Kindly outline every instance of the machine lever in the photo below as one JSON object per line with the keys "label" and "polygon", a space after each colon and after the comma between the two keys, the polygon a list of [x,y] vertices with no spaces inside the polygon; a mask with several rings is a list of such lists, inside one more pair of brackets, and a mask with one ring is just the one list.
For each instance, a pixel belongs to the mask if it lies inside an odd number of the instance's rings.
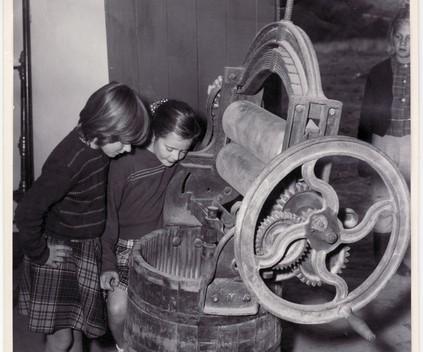
{"label": "machine lever", "polygon": [[352,310],[350,306],[343,306],[340,310],[340,311],[342,315],[347,321],[353,330],[355,331],[364,338],[370,342],[374,341],[376,337],[364,320],[353,314]]}

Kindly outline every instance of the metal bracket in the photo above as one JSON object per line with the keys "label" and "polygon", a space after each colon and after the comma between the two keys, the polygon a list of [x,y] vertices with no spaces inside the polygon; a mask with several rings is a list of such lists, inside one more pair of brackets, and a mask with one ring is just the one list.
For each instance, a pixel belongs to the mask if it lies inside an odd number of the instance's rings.
{"label": "metal bracket", "polygon": [[234,281],[234,278],[216,278],[207,288],[205,303],[204,308],[204,313],[208,314],[223,315],[235,315],[239,316],[244,315],[250,315],[257,314],[259,305],[256,300],[251,294],[242,281]]}

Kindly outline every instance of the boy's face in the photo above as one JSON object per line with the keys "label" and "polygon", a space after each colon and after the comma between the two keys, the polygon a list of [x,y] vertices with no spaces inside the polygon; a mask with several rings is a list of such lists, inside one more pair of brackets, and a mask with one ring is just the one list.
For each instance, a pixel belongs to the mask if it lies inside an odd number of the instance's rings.
{"label": "boy's face", "polygon": [[100,147],[102,150],[108,157],[113,158],[117,156],[126,152],[130,152],[131,150],[131,145],[129,144],[124,144],[118,141],[119,142],[108,143]]}
{"label": "boy's face", "polygon": [[163,137],[157,138],[153,138],[153,140],[147,149],[154,153],[161,163],[165,166],[170,167],[172,166],[185,157],[192,143],[192,139],[184,139],[178,135],[174,131]]}
{"label": "boy's face", "polygon": [[410,62],[410,26],[409,22],[403,22],[398,28],[396,32],[393,35],[393,44],[397,60],[401,63],[405,64]]}

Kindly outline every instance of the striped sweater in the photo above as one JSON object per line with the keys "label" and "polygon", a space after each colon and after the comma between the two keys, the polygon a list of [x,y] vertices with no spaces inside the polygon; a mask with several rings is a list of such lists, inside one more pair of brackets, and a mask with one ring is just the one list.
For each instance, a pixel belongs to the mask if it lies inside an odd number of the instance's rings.
{"label": "striped sweater", "polygon": [[44,234],[61,239],[84,239],[100,237],[104,229],[106,214],[106,188],[109,159],[100,149],[94,150],[82,142],[79,138],[77,129],[73,129],[55,148],[45,162],[41,174],[19,204],[15,213],[15,219],[19,232],[19,240],[26,255],[36,263],[42,264],[47,261],[49,254]]}
{"label": "striped sweater", "polygon": [[162,164],[153,153],[145,149],[136,148],[133,154],[124,155],[118,159],[112,161],[110,166],[107,205],[107,219],[105,231],[101,239],[103,252],[102,261],[102,271],[116,271],[115,246],[119,238],[127,240],[140,238],[142,236],[162,227],[162,216],[166,189],[177,167],[167,167]]}

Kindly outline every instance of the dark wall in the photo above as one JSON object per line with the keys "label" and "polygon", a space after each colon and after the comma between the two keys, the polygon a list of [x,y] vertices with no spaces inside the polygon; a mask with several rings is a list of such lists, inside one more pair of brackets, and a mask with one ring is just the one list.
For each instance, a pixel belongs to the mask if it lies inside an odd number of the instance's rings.
{"label": "dark wall", "polygon": [[109,0],[105,0],[108,53],[110,79],[127,83],[137,89],[148,98],[152,100],[166,97],[184,100],[200,111],[204,113],[207,86],[220,74],[225,66],[240,66],[249,46],[258,30],[266,24],[275,20],[275,0],[269,0]]}

